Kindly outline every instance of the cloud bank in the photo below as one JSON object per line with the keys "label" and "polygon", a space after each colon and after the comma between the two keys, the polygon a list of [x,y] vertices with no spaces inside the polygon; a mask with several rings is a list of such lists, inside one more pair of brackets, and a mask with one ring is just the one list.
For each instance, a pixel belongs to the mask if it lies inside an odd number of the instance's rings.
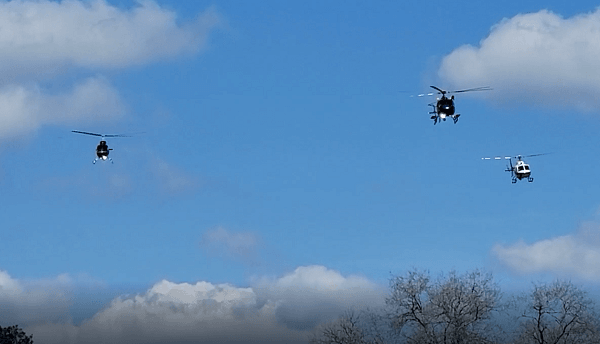
{"label": "cloud bank", "polygon": [[67,322],[51,321],[25,326],[25,332],[33,335],[36,342],[49,344],[56,343],[72,344],[103,343],[299,343],[307,343],[311,329],[321,321],[332,320],[352,305],[383,302],[380,292],[370,281],[358,276],[345,276],[321,266],[304,266],[279,278],[261,278],[253,282],[254,286],[245,288],[224,284],[217,284],[201,281],[194,283],[176,283],[164,280],[157,283],[143,294],[116,298],[105,308],[78,326]]}
{"label": "cloud bank", "polygon": [[501,262],[512,270],[520,274],[541,273],[551,273],[559,276],[574,277],[596,282],[600,282],[600,226],[588,224],[574,235],[568,235],[542,240],[531,244],[527,244],[521,241],[511,245],[495,245],[492,252]]}
{"label": "cloud bank", "polygon": [[71,303],[68,290],[72,281],[68,275],[60,275],[55,279],[40,281],[33,283],[24,283],[13,278],[5,271],[0,271],[0,319],[0,324],[7,326],[4,324],[23,323],[38,323],[48,321],[64,321],[69,319],[69,307]]}
{"label": "cloud bank", "polygon": [[502,21],[492,27],[489,36],[483,39],[478,46],[466,45],[459,47],[443,58],[438,74],[442,80],[455,88],[466,88],[482,86],[492,86],[494,91],[481,96],[492,98],[506,104],[516,102],[534,105],[574,107],[582,111],[590,111],[597,108],[599,101],[597,95],[600,91],[600,62],[597,58],[600,53],[600,9],[593,12],[565,18],[546,10],[542,10],[536,13],[520,14]]}
{"label": "cloud bank", "polygon": [[310,330],[320,323],[334,319],[350,307],[357,308],[380,305],[383,300],[381,291],[371,282],[360,276],[352,276],[344,277],[338,272],[322,266],[306,266],[297,268],[294,272],[277,279],[264,278],[256,281],[256,289],[260,291],[260,295],[270,300],[279,300],[279,306],[275,311],[275,315],[278,321],[290,328],[300,330]]}

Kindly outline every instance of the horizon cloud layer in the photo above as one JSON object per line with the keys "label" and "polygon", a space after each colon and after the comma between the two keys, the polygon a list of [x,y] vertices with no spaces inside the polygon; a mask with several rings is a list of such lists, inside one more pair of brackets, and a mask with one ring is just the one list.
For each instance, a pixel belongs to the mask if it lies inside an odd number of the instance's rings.
{"label": "horizon cloud layer", "polygon": [[[5,313],[2,324],[20,321],[27,334],[32,334],[36,342],[47,343],[82,344],[107,342],[116,343],[182,343],[199,342],[222,343],[306,343],[312,329],[321,322],[333,320],[349,308],[383,303],[382,290],[364,277],[351,275],[346,276],[322,266],[302,266],[282,276],[255,278],[249,287],[238,287],[227,284],[214,284],[204,281],[193,283],[179,283],[163,280],[156,283],[143,294],[117,297],[90,318],[77,325],[66,319],[64,311],[69,307],[69,296],[59,288],[56,292],[61,296],[54,304],[57,310],[63,310],[57,314],[43,313],[35,317],[9,316],[16,313]],[[5,272],[0,272],[0,300],[16,309],[23,307],[34,309],[48,303],[49,296],[42,294],[25,305],[21,302],[32,294],[17,280],[13,279]],[[55,287],[60,285],[69,286],[71,280],[67,275],[57,279],[63,284],[52,283]]]}

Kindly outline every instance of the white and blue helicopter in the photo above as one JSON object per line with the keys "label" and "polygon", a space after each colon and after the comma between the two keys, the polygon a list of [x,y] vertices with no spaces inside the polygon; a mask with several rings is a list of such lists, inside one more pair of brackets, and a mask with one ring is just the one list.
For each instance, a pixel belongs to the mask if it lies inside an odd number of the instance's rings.
{"label": "white and blue helicopter", "polygon": [[[522,159],[524,158],[545,155],[550,153],[543,153],[539,154],[535,154],[522,156],[522,155],[513,156],[495,157],[492,158],[488,157],[482,158],[482,160],[509,160],[509,165],[507,165],[505,172],[511,172],[511,179],[513,184],[517,182],[518,180],[527,179],[528,182],[533,182],[533,177],[531,177],[531,170],[529,165]],[[513,165],[512,160],[515,159],[515,163]]]}

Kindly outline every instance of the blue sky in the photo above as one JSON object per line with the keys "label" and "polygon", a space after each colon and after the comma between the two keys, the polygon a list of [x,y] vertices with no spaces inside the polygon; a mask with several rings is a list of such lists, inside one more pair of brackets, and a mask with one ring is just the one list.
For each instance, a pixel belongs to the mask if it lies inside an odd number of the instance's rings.
{"label": "blue sky", "polygon": [[[49,333],[68,332],[81,343],[100,319],[128,308],[125,295],[137,295],[144,306],[180,288],[188,296],[210,284],[233,298],[248,294],[273,306],[278,321],[266,327],[298,339],[315,324],[306,319],[323,312],[319,305],[340,293],[350,293],[327,314],[370,299],[386,288],[389,277],[415,267],[436,272],[482,268],[492,272],[506,290],[525,288],[538,279],[570,278],[592,287],[600,282],[596,261],[600,258],[597,144],[600,75],[596,76],[600,15],[594,2],[409,2],[331,2],[74,1],[0,2],[0,114],[0,224],[3,247],[0,259],[2,301],[20,310],[26,297],[59,306],[34,315],[15,310],[0,321],[26,323],[30,332],[49,343],[61,342]],[[428,116],[428,100],[409,96],[430,91],[429,84],[452,90],[490,85],[494,91],[456,95],[459,123],[444,122],[434,126]],[[535,182],[511,184],[504,162],[480,160],[483,156],[553,153],[528,159]],[[97,137],[72,134],[71,129],[108,134],[132,133],[132,137],[107,139],[114,163],[92,164]],[[300,307],[294,286],[308,286],[312,306]],[[177,297],[184,305],[196,302]]]}

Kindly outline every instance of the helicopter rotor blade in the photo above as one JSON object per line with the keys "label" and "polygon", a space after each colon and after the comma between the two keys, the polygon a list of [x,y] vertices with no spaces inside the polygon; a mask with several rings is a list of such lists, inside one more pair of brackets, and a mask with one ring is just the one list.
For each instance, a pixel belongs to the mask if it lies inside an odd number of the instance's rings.
{"label": "helicopter rotor blade", "polygon": [[480,87],[468,89],[454,91],[450,91],[446,92],[449,94],[454,93],[460,93],[476,91],[486,91],[493,90],[491,87],[487,86],[483,87]]}
{"label": "helicopter rotor blade", "polygon": [[409,97],[421,97],[428,96],[432,96],[436,93],[421,93],[423,94],[419,94],[415,96],[416,95],[412,95]]}
{"label": "helicopter rotor blade", "polygon": [[495,156],[497,157],[483,157],[480,159],[485,160],[503,160],[503,159],[507,160],[513,158],[509,156],[503,156],[505,157],[499,156]]}
{"label": "helicopter rotor blade", "polygon": [[73,133],[77,133],[89,135],[101,137],[103,137],[103,135],[95,133],[86,132],[80,131],[72,130]]}
{"label": "helicopter rotor blade", "polygon": [[537,154],[534,154],[522,156],[523,157],[533,157],[538,156],[552,154],[550,153],[541,153]]}
{"label": "helicopter rotor blade", "polygon": [[142,134],[146,132],[137,132],[133,134],[109,134],[105,135],[101,134],[86,132],[73,130],[72,132],[77,133],[95,136],[104,138],[123,137],[131,137],[135,134]]}
{"label": "helicopter rotor blade", "polygon": [[440,92],[438,93],[444,94],[448,92],[446,91],[441,89],[435,86],[429,86],[432,88],[438,91]]}
{"label": "helicopter rotor blade", "polygon": [[104,137],[131,137],[131,135],[121,134],[111,134],[107,135],[101,135]]}

